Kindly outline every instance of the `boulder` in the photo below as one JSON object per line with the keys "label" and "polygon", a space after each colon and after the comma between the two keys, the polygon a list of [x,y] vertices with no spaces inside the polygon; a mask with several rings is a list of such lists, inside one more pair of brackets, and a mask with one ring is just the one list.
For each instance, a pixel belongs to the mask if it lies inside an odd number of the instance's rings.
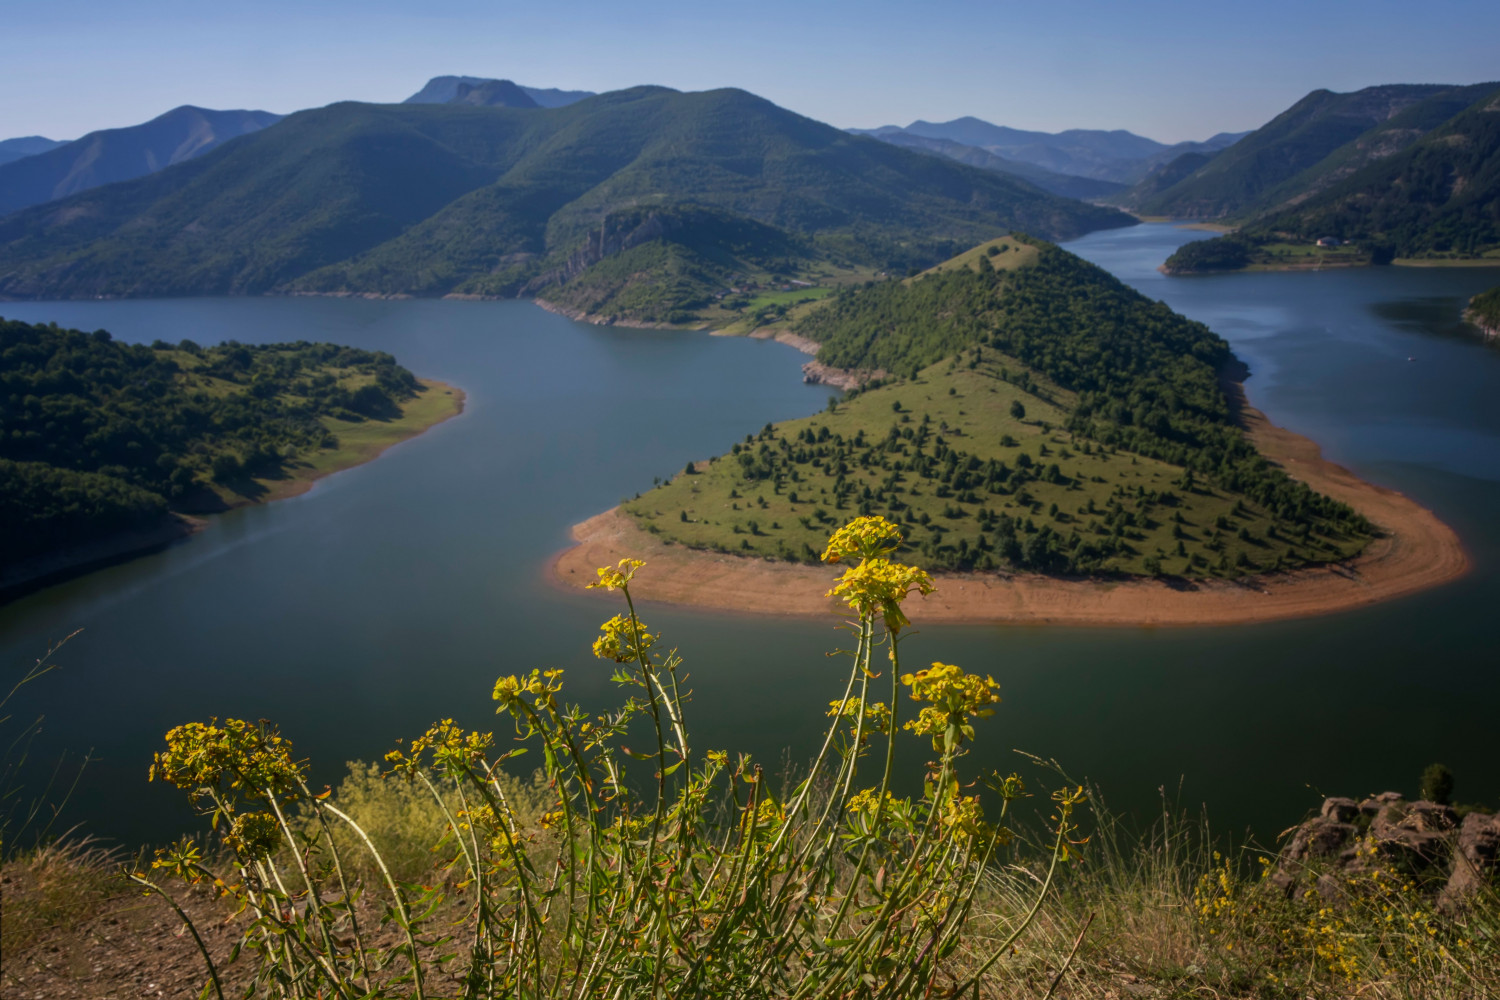
{"label": "boulder", "polygon": [[1295,828],[1282,851],[1270,881],[1290,897],[1300,888],[1313,890],[1330,903],[1341,895],[1347,877],[1376,868],[1395,869],[1434,889],[1441,884],[1438,906],[1448,912],[1462,907],[1479,889],[1494,882],[1500,866],[1500,815],[1470,813],[1461,821],[1452,806],[1421,800],[1407,802],[1399,793],[1387,792],[1358,801],[1334,796],[1325,800],[1318,813]]}
{"label": "boulder", "polygon": [[1500,814],[1490,815],[1471,813],[1464,818],[1459,828],[1453,853],[1451,874],[1439,897],[1439,908],[1450,912],[1460,908],[1481,888],[1493,882],[1500,857]]}

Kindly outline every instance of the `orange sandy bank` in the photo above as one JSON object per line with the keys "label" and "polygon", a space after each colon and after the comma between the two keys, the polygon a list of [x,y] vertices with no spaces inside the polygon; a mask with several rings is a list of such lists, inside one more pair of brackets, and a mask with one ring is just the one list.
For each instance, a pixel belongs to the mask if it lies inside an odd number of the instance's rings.
{"label": "orange sandy bank", "polygon": [[[1342,467],[1324,460],[1316,443],[1270,424],[1263,414],[1247,407],[1240,414],[1260,452],[1314,489],[1356,508],[1384,532],[1359,557],[1337,565],[1232,582],[1080,581],[1025,574],[938,574],[936,594],[912,599],[911,618],[924,623],[1021,623],[1075,625],[1215,625],[1244,624],[1332,613],[1410,594],[1454,580],[1466,572],[1470,564],[1458,536],[1431,512],[1397,492],[1369,484]],[[668,545],[642,530],[616,507],[573,527],[578,544],[555,557],[550,570],[564,584],[581,587],[595,578],[593,569],[631,555],[650,563],[631,587],[637,598],[716,609],[778,614],[825,614],[835,606],[825,595],[835,574],[827,568],[738,557]]]}

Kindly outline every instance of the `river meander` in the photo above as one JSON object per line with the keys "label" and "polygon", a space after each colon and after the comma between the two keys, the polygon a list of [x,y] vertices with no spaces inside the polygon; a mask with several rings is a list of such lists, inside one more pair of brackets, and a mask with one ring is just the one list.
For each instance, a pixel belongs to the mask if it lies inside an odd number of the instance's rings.
{"label": "river meander", "polygon": [[[84,629],[58,656],[64,668],[28,689],[15,707],[18,720],[47,716],[33,759],[94,752],[64,819],[107,837],[162,840],[191,825],[176,793],[145,782],[151,752],[170,725],[212,715],[275,719],[329,781],[348,759],[372,759],[441,716],[491,728],[490,688],[496,674],[562,665],[572,695],[594,708],[609,704],[613,688],[587,648],[610,604],[543,583],[546,558],[567,543],[569,526],[771,422],[820,409],[829,391],[799,382],[800,355],[774,342],[586,326],[523,303],[259,298],[0,304],[0,316],[109,331],[128,340],[326,340],[391,351],[412,370],[465,388],[467,413],[293,499],[221,515],[189,542],[49,588],[0,609],[0,663],[11,677],[67,632]],[[1323,618],[1246,627],[1153,630],[975,626],[927,628],[905,647],[912,659],[954,662],[995,675],[1006,701],[981,727],[972,766],[1013,767],[1012,748],[1052,757],[1100,786],[1114,807],[1149,816],[1162,789],[1189,808],[1204,804],[1216,827],[1275,834],[1324,794],[1414,789],[1420,768],[1439,759],[1456,770],[1458,798],[1500,802],[1494,707],[1500,703],[1500,648],[1494,626],[1500,591],[1500,351],[1472,340],[1456,320],[1465,299],[1500,279],[1496,269],[1385,269],[1167,279],[1154,270],[1175,245],[1204,234],[1153,224],[1087,236],[1069,247],[1224,335],[1252,369],[1247,394],[1273,421],[1320,441],[1329,457],[1429,505],[1461,533],[1476,568],[1457,583],[1404,600]],[[689,719],[700,746],[748,750],[767,763],[806,759],[843,665],[822,655],[841,639],[833,621],[745,617],[654,607],[647,616],[687,658],[694,694]]]}

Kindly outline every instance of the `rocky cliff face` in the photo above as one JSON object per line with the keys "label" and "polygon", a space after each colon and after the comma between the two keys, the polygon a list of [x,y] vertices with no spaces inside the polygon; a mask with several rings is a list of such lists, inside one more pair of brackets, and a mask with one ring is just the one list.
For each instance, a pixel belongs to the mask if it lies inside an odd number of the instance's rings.
{"label": "rocky cliff face", "polygon": [[1461,818],[1453,807],[1421,800],[1409,801],[1393,791],[1360,801],[1338,797],[1327,798],[1317,816],[1296,827],[1282,852],[1272,880],[1289,895],[1310,889],[1331,903],[1341,897],[1347,877],[1384,868],[1412,878],[1420,885],[1436,893],[1438,909],[1450,912],[1461,908],[1481,889],[1495,886],[1500,855],[1500,815],[1471,812]]}
{"label": "rocky cliff face", "polygon": [[524,286],[522,294],[535,294],[551,287],[564,284],[608,256],[667,235],[670,230],[669,224],[659,215],[651,213],[642,220],[631,219],[627,221],[614,217],[607,217],[597,229],[588,233],[580,247],[572,253],[560,267],[537,276]]}

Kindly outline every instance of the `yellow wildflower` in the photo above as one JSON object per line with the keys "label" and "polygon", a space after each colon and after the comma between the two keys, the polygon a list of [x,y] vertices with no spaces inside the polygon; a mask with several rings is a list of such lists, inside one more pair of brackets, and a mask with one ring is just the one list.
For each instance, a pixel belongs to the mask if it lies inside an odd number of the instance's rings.
{"label": "yellow wildflower", "polygon": [[242,857],[248,859],[258,859],[270,855],[280,843],[281,829],[275,816],[269,812],[261,811],[239,815],[235,818],[228,833],[224,836],[224,843]]}
{"label": "yellow wildflower", "polygon": [[501,703],[496,712],[507,711],[513,712],[522,705],[521,694],[529,694],[543,702],[550,701],[552,695],[561,690],[562,685],[559,679],[564,671],[558,670],[541,671],[534,668],[529,675],[514,675],[497,679],[492,695],[493,700]]}
{"label": "yellow wildflower", "polygon": [[587,589],[603,588],[611,590],[624,589],[632,579],[636,571],[645,565],[645,561],[629,558],[619,560],[617,567],[601,567],[596,570],[598,578],[596,582],[587,585]]}
{"label": "yellow wildflower", "polygon": [[153,780],[159,778],[180,788],[203,790],[227,781],[231,788],[243,788],[254,794],[292,792],[300,785],[304,766],[292,759],[290,743],[273,728],[264,728],[242,720],[228,719],[221,726],[212,718],[209,723],[190,723],[173,728],[166,735],[167,750],[155,754],[149,776]]}
{"label": "yellow wildflower", "polygon": [[[850,813],[866,815],[874,815],[881,806],[882,798],[875,788],[861,790],[848,800],[846,808]],[[884,805],[887,812],[895,810],[899,804],[904,804],[904,800],[897,800],[888,790],[884,795]]]}
{"label": "yellow wildflower", "polygon": [[[867,732],[872,728],[882,733],[889,732],[891,717],[890,708],[882,702],[873,702],[865,705],[864,710]],[[830,717],[842,717],[857,721],[862,700],[852,697],[847,699],[830,701],[830,710],[825,714]]]}
{"label": "yellow wildflower", "polygon": [[[448,718],[435,723],[422,735],[414,739],[406,751],[394,750],[384,756],[394,772],[412,772],[419,768],[425,751],[432,750],[434,766],[449,773],[463,773],[486,758],[494,739],[493,734],[466,730],[455,724],[453,719]],[[504,700],[500,693],[502,689],[519,688],[519,678],[501,678],[496,685],[496,700]]]}
{"label": "yellow wildflower", "polygon": [[984,821],[982,808],[977,796],[960,796],[956,794],[950,794],[944,804],[939,818],[943,825],[956,833],[976,837],[985,837],[993,832],[989,824]]}
{"label": "yellow wildflower", "polygon": [[940,751],[954,749],[965,738],[973,739],[974,733],[969,717],[989,717],[995,711],[989,706],[999,702],[1000,698],[995,692],[998,686],[992,677],[969,674],[958,666],[934,662],[931,668],[902,676],[901,681],[911,688],[913,701],[933,703],[923,708],[916,719],[906,723],[905,728],[919,735],[932,736],[934,748]]}
{"label": "yellow wildflower", "polygon": [[601,659],[611,659],[617,662],[633,661],[646,654],[658,640],[658,636],[648,632],[644,623],[626,616],[616,615],[600,625],[602,634],[593,644],[594,655]]}
{"label": "yellow wildflower", "polygon": [[883,558],[898,548],[903,538],[896,525],[879,516],[864,516],[855,519],[836,531],[831,537],[822,557],[823,561],[832,563],[858,556],[863,559]]}
{"label": "yellow wildflower", "polygon": [[913,590],[927,596],[935,589],[929,575],[923,570],[881,558],[867,558],[858,565],[847,569],[827,596],[842,597],[851,610],[862,617],[879,612],[892,633],[910,624],[899,606]]}

